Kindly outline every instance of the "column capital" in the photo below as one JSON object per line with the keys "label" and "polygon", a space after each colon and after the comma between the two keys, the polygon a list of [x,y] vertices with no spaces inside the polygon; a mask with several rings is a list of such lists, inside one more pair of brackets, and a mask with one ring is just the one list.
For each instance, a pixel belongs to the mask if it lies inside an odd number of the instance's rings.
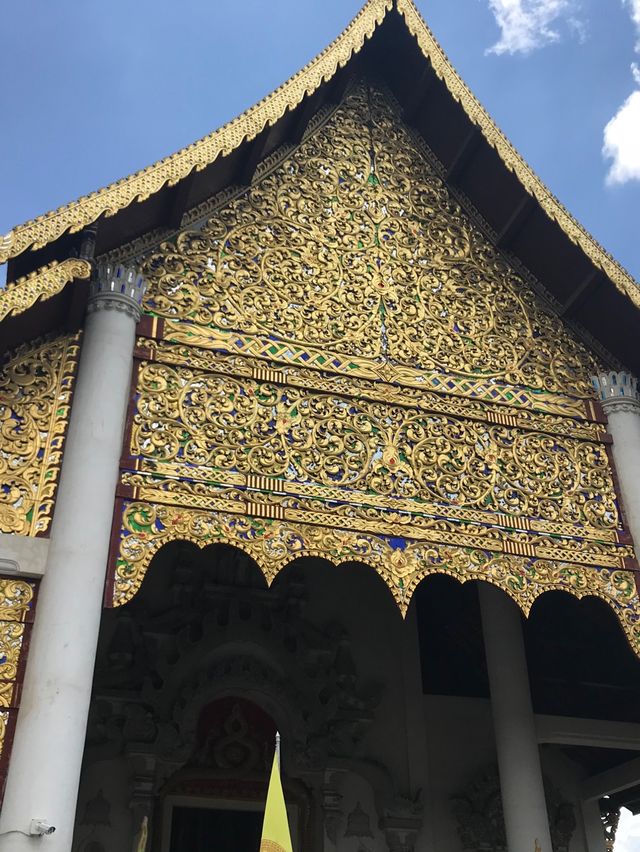
{"label": "column capital", "polygon": [[630,373],[623,371],[608,371],[592,377],[592,382],[604,411],[607,415],[619,411],[629,411],[640,414],[640,400],[638,396],[637,378]]}
{"label": "column capital", "polygon": [[141,315],[141,304],[146,288],[146,280],[134,266],[129,267],[121,264],[106,264],[99,267],[97,275],[92,278],[90,286],[91,292],[87,308],[88,313],[100,310],[116,310],[125,313],[130,316],[137,322]]}

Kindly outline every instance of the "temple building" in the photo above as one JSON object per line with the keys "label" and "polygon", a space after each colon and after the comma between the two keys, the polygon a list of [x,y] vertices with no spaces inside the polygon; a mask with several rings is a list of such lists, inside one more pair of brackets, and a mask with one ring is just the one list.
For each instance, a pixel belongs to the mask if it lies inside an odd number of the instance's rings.
{"label": "temple building", "polygon": [[611,850],[620,806],[640,810],[640,603],[635,543],[640,544],[640,290],[632,278],[584,231],[519,156],[451,66],[410,0],[369,0],[342,35],[287,83],[220,130],[138,173],[11,230],[0,242],[0,263],[8,262],[8,285],[0,293],[0,609],[0,852],[257,852],[276,729],[282,735],[282,776],[295,852],[603,852]]}

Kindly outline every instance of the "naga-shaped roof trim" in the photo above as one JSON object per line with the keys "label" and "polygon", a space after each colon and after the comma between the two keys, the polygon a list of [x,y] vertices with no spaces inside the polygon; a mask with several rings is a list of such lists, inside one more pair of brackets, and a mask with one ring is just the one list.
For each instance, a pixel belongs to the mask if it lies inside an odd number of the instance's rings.
{"label": "naga-shaped roof trim", "polygon": [[585,254],[636,306],[640,308],[640,288],[628,272],[578,223],[525,162],[459,76],[422,18],[412,0],[369,0],[338,38],[300,71],[264,99],[218,130],[187,147],[130,176],[15,228],[0,240],[0,264],[30,249],[42,248],[68,232],[75,233],[103,216],[111,216],[136,201],[144,201],[167,185],[173,186],[194,171],[200,171],[222,156],[227,156],[244,142],[253,140],[267,127],[275,124],[287,111],[292,110],[329,80],[357,54],[394,6],[436,74],[510,171],[514,173],[527,193],[534,198],[545,212]]}

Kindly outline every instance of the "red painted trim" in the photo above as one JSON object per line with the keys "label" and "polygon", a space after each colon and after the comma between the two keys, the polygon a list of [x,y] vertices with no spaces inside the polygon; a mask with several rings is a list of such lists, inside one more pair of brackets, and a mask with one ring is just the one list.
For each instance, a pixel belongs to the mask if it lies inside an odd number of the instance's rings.
{"label": "red painted trim", "polygon": [[136,332],[141,336],[157,340],[162,339],[164,332],[164,318],[148,315],[143,315],[137,325]]}
{"label": "red painted trim", "polygon": [[596,398],[595,398],[585,401],[585,406],[586,416],[588,420],[606,425],[607,421],[606,415],[600,401]]}

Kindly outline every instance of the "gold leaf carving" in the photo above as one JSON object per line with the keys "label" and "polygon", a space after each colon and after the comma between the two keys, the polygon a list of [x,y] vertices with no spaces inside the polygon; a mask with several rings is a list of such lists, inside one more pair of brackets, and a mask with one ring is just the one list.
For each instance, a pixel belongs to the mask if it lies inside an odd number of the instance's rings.
{"label": "gold leaf carving", "polygon": [[0,322],[9,316],[14,316],[24,312],[35,304],[38,300],[45,301],[60,292],[68,283],[77,278],[82,279],[89,279],[91,271],[91,265],[85,260],[73,258],[58,263],[54,262],[8,285],[5,289],[0,291]]}
{"label": "gold leaf carving", "polygon": [[[0,264],[31,247],[39,248],[55,240],[67,231],[75,232],[95,221],[102,215],[112,215],[135,201],[144,200],[167,184],[171,186],[195,170],[199,170],[236,149],[242,142],[255,138],[266,126],[271,125],[327,81],[361,49],[394,4],[391,0],[368,0],[357,16],[339,37],[304,68],[270,95],[237,118],[210,135],[145,169],[65,206],[18,226],[0,238]],[[534,173],[499,129],[456,72],[417,10],[412,0],[396,0],[395,5],[423,54],[469,117],[496,151],[509,170],[513,171],[527,191],[539,202],[542,208],[610,279],[636,306],[640,306],[640,290],[633,279],[566,210]]]}
{"label": "gold leaf carving", "polygon": [[200,467],[226,472],[261,475],[332,488],[356,489],[384,496],[430,501],[445,507],[450,505],[607,529],[618,527],[619,522],[609,462],[603,445],[422,412],[406,408],[324,394],[156,364],[142,364],[138,378],[139,393],[131,440],[132,454],[156,462],[159,473],[163,462],[192,465],[192,477],[198,479]]}
{"label": "gold leaf carving", "polygon": [[396,0],[396,6],[424,55],[428,57],[438,77],[442,79],[451,94],[460,104],[470,119],[481,131],[486,140],[496,151],[509,170],[513,172],[529,194],[535,198],[549,218],[556,221],[572,242],[578,245],[595,265],[603,270],[619,291],[627,295],[636,307],[640,307],[640,289],[637,283],[631,276],[574,218],[544,184],[497,126],[480,103],[457,73],[411,0]]}
{"label": "gold leaf carving", "polygon": [[228,204],[196,230],[185,230],[144,261],[143,268],[149,284],[144,307],[152,314],[217,328],[272,336],[277,341],[324,347],[344,360],[364,358],[413,371],[423,370],[449,377],[525,388],[591,397],[590,377],[597,365],[563,328],[559,319],[543,310],[533,292],[464,213],[383,94],[360,84],[326,124],[268,176]]}
{"label": "gold leaf carving", "polygon": [[114,604],[118,606],[131,599],[139,587],[153,556],[165,542],[177,539],[191,542],[200,547],[222,543],[237,546],[254,559],[270,584],[286,563],[303,556],[317,556],[335,564],[357,561],[370,565],[385,581],[403,613],[407,610],[413,592],[423,578],[435,573],[447,574],[461,581],[485,580],[501,588],[515,600],[526,616],[538,595],[551,590],[566,591],[579,598],[590,595],[603,599],[614,609],[634,650],[640,654],[640,607],[633,574],[623,570],[593,569],[553,560],[494,553],[487,549],[423,543],[395,537],[376,536],[355,531],[273,519],[224,514],[142,503],[127,503],[124,508],[114,591]]}
{"label": "gold leaf carving", "polygon": [[56,239],[67,231],[76,232],[104,215],[112,215],[135,201],[143,201],[166,185],[173,185],[195,170],[201,170],[221,156],[226,156],[244,142],[252,140],[266,127],[274,124],[288,111],[294,109],[306,96],[310,96],[324,81],[328,80],[359,51],[392,6],[394,0],[369,0],[361,11],[338,38],[299,72],[268,96],[234,120],[208,136],[145,169],[67,205],[15,228],[0,239],[0,264],[29,248],[39,248]]}
{"label": "gold leaf carving", "polygon": [[32,605],[34,594],[34,584],[28,581],[0,578],[0,757],[4,750],[7,725],[10,717],[16,713],[15,700],[15,692],[24,640],[29,611]]}
{"label": "gold leaf carving", "polygon": [[[415,369],[409,379],[404,372],[387,363],[368,371],[368,366],[349,359],[342,372],[335,356],[329,365],[328,353],[283,343],[281,349],[298,357],[279,360],[280,347],[267,338],[257,339],[247,335],[232,334],[218,337],[214,329],[210,337],[193,331],[196,327],[187,322],[171,322],[169,328],[165,325],[163,342],[139,337],[138,346],[158,361],[178,366],[189,366],[241,377],[261,378],[268,373],[271,381],[311,390],[328,391],[351,397],[362,396],[371,400],[414,405],[421,410],[442,413],[556,434],[560,434],[600,441],[606,431],[603,424],[584,420],[585,409],[582,401],[559,393],[535,392],[506,386],[499,388],[494,384],[465,380],[461,389],[451,390],[452,378]],[[184,344],[169,344],[167,340],[182,340]],[[304,365],[316,357],[319,364]]]}
{"label": "gold leaf carving", "polygon": [[0,526],[2,532],[34,535],[45,532],[50,524],[68,419],[79,348],[78,335],[66,335],[53,339],[25,344],[11,354],[0,376]]}
{"label": "gold leaf carving", "polygon": [[611,604],[638,651],[638,602],[630,566],[635,556],[621,523],[603,425],[597,421],[589,377],[598,365],[493,246],[448,191],[431,160],[402,123],[387,95],[358,83],[332,117],[243,192],[206,211],[208,218],[166,241],[142,259],[147,279],[146,312],[162,318],[140,343],[135,402],[121,485],[126,501],[116,562],[114,603],[123,603],[135,594],[154,553],[169,540],[234,543],[254,557],[270,580],[283,565],[300,555],[368,563],[383,576],[404,611],[420,578],[441,571],[462,580],[487,579],[512,594],[526,612],[537,595],[550,588],[600,596]]}

